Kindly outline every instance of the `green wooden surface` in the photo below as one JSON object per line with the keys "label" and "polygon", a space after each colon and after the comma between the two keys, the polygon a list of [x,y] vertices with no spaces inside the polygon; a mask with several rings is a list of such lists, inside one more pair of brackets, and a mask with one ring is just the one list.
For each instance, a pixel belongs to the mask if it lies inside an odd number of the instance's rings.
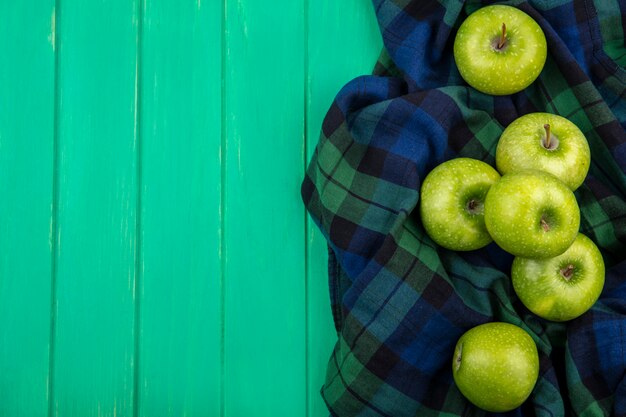
{"label": "green wooden surface", "polygon": [[155,0],[146,2],[142,12],[140,110],[139,130],[141,162],[139,309],[139,415],[147,417],[158,416],[190,416],[219,415],[221,350],[220,333],[220,230],[221,178],[220,157],[221,135],[221,50],[214,45],[221,45],[221,9],[218,2],[208,2],[202,6],[195,0]]}
{"label": "green wooden surface", "polygon": [[13,417],[46,416],[48,409],[48,386],[51,286],[51,252],[52,187],[54,128],[54,86],[53,15],[54,5],[52,1],[39,1],[36,5],[29,2],[0,2],[0,36],[1,42],[0,65],[0,391],[0,415]]}
{"label": "green wooden surface", "polygon": [[138,1],[118,0],[63,0],[56,11],[57,91],[57,122],[55,178],[55,224],[53,234],[56,263],[52,278],[54,288],[51,393],[51,415],[56,416],[71,416],[132,415],[135,401],[134,379],[135,323],[137,232],[137,168],[138,120],[136,90],[138,81],[137,56]]}
{"label": "green wooden surface", "polygon": [[370,0],[277,0],[271,5],[253,0],[44,0],[36,2],[0,2],[0,196],[0,416],[220,416],[327,416],[319,391],[335,337],[329,308],[325,241],[305,214],[298,191],[305,167],[317,141],[321,121],[334,95],[347,80],[370,71],[382,45]]}
{"label": "green wooden surface", "polygon": [[302,411],[305,399],[305,298],[303,274],[304,268],[304,219],[302,207],[297,200],[304,155],[304,114],[302,107],[304,102],[303,3],[291,0],[274,0],[269,8],[267,3],[254,0],[227,0],[225,14],[225,109],[225,170],[224,255],[225,259],[224,300],[224,416],[267,415],[296,415]]}

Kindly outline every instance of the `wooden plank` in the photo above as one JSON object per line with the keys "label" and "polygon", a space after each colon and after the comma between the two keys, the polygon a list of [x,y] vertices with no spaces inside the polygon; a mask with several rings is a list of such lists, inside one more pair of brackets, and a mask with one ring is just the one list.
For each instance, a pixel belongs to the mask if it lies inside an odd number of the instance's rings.
{"label": "wooden plank", "polygon": [[142,173],[141,216],[142,227],[140,320],[141,334],[139,353],[139,416],[219,416],[221,391],[221,292],[220,239],[221,169],[220,157],[221,135],[221,33],[222,7],[220,2],[201,2],[197,0],[146,0],[142,42],[141,128]]}
{"label": "wooden plank", "polygon": [[254,0],[227,0],[225,22],[226,95],[225,102],[226,154],[225,187],[225,346],[224,415],[228,417],[249,416],[301,416],[305,414],[305,366],[304,215],[299,193],[304,155],[303,142],[304,67],[303,0],[277,0],[270,5]]}
{"label": "wooden plank", "polygon": [[[310,160],[318,141],[322,121],[333,99],[342,86],[354,77],[370,73],[382,46],[382,40],[376,20],[371,1],[349,0],[339,2],[331,0],[318,0],[308,2],[308,24],[307,97],[306,101],[307,125],[306,133],[307,141],[307,151],[306,162]],[[336,339],[329,302],[326,241],[313,222],[307,216],[307,353],[307,403],[308,417],[327,417],[328,412],[319,393],[325,378],[326,366]]]}
{"label": "wooden plank", "polygon": [[52,415],[65,417],[112,416],[133,416],[135,402],[134,375],[136,266],[137,141],[137,43],[139,12],[137,1],[117,0],[62,0],[57,10],[58,86],[58,215],[56,233],[56,298],[54,322],[54,363],[52,379]]}
{"label": "wooden plank", "polygon": [[54,1],[34,2],[0,2],[0,11],[0,83],[2,91],[0,98],[0,313],[0,417],[33,417],[48,415],[48,384],[51,284],[51,259],[50,230],[52,218],[52,178],[54,131]]}

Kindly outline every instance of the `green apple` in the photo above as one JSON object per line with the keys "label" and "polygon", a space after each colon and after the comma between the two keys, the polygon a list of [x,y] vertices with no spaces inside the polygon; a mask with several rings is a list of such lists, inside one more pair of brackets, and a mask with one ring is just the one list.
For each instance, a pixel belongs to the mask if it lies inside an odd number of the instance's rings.
{"label": "green apple", "polygon": [[528,15],[515,7],[503,5],[495,5],[482,8],[471,14],[461,25],[456,35],[453,50],[455,60],[460,73],[467,83],[479,91],[492,95],[504,95],[516,93],[527,87],[538,77],[544,66],[547,55],[547,45],[545,36],[539,25]]}
{"label": "green apple", "polygon": [[539,361],[537,347],[531,336],[524,330],[512,324],[500,322],[492,322],[477,326],[464,333],[458,341],[455,350],[452,363],[453,378],[461,393],[471,402],[478,407],[490,412],[505,412],[519,407],[530,395],[537,381],[539,369]]}
{"label": "green apple", "polygon": [[449,249],[463,251],[473,250],[483,247],[492,241],[485,227],[483,214],[484,210],[484,199],[490,187],[499,180],[500,176],[494,168],[484,162],[469,158],[457,158],[445,162],[434,168],[426,177],[421,185],[420,209],[422,222],[427,233],[437,244]]}
{"label": "green apple", "polygon": [[556,257],[548,259],[531,259],[516,257],[513,262],[511,275],[514,290],[524,305],[532,312],[543,318],[554,321],[566,321],[576,318],[591,308],[602,292],[605,278],[605,268],[602,256],[595,244],[587,237],[579,233],[573,244],[562,254]]}
{"label": "green apple", "polygon": [[583,182],[589,169],[590,161],[590,151],[588,143],[584,135],[575,124],[563,117],[547,113],[531,113],[518,118],[505,129],[499,140],[496,151],[496,166],[502,175],[526,169],[535,169],[551,173],[562,181],[573,190],[577,189]]}
{"label": "green apple", "polygon": [[578,234],[580,221],[580,211],[573,192],[562,182],[549,173],[535,170],[528,170],[504,175],[490,188],[485,201],[485,222],[488,232],[499,246],[513,255],[530,258],[549,258],[562,254],[573,242]]}

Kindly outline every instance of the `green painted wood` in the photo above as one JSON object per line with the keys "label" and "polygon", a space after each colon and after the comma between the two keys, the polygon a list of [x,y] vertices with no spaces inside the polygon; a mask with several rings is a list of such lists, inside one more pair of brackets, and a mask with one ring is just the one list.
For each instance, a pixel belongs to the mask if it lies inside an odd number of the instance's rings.
{"label": "green painted wood", "polygon": [[41,1],[36,4],[29,2],[0,2],[0,36],[1,42],[0,66],[0,215],[0,417],[35,417],[47,415],[51,288],[50,284],[51,264],[50,228],[52,216],[52,175],[54,132],[54,1]]}
{"label": "green painted wood", "polygon": [[[370,74],[382,47],[382,40],[378,28],[371,0],[348,0],[340,2],[329,0],[309,1],[308,8],[308,66],[306,111],[307,117],[307,163],[313,153],[321,130],[322,121],[333,99],[342,86],[356,76]],[[329,302],[326,241],[313,222],[307,217],[307,324],[308,344],[307,348],[308,388],[308,415],[312,417],[328,416],[328,412],[319,393],[324,381],[327,363],[336,339]]]}
{"label": "green painted wood", "polygon": [[52,415],[65,417],[114,416],[125,417],[133,415],[135,398],[134,379],[136,266],[137,190],[137,89],[138,85],[137,48],[139,12],[137,1],[117,0],[61,0],[56,17],[58,68],[57,103],[58,107],[57,219],[54,237],[56,243],[55,300],[52,383]]}
{"label": "green painted wood", "polygon": [[159,416],[219,416],[221,383],[221,298],[220,294],[221,184],[220,150],[221,142],[221,7],[220,2],[192,0],[146,0],[143,20],[140,122],[142,182],[141,201],[141,232],[140,319],[141,334],[139,353],[139,415],[148,417]]}
{"label": "green painted wood", "polygon": [[253,0],[227,0],[225,22],[225,142],[225,254],[225,348],[224,413],[226,417],[253,416],[303,416],[306,411],[305,345],[304,228],[304,210],[299,195],[304,159],[304,9],[302,0],[277,0],[270,4]]}
{"label": "green painted wood", "polygon": [[252,0],[133,0],[58,0],[32,3],[18,2],[0,4],[3,39],[20,39],[16,42],[5,42],[0,64],[0,193],[0,369],[0,416],[201,416],[327,416],[319,391],[334,338],[328,299],[325,242],[307,219],[298,192],[304,168],[316,143],[323,116],[338,88],[356,75],[369,73],[382,44],[369,0],[280,1],[269,6]]}

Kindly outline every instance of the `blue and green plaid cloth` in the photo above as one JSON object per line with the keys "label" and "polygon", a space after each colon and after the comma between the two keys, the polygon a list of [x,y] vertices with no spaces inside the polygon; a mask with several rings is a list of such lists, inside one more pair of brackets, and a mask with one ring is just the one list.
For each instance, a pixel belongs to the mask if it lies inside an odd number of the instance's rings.
{"label": "blue and green plaid cloth", "polygon": [[[456,30],[467,15],[490,2],[451,0],[373,0],[385,47],[373,75],[352,80],[338,93],[323,123],[321,137],[302,184],[302,196],[310,214],[328,240],[330,293],[338,340],[330,358],[322,394],[332,416],[487,416],[463,398],[453,382],[450,362],[457,339],[467,330],[486,321],[503,321],[519,325],[532,335],[540,352],[540,377],[530,399],[521,407],[503,416],[626,416],[626,69],[625,29],[626,25],[626,0],[567,0],[507,1],[533,17],[544,30],[550,51],[541,77],[521,93],[496,98],[475,91],[461,79],[451,51]],[[575,193],[581,208],[581,231],[596,242],[608,266],[603,294],[591,311],[568,323],[550,323],[530,313],[514,295],[509,276],[512,257],[493,244],[475,252],[457,253],[440,248],[427,237],[415,211],[422,179],[434,166],[457,155],[481,159],[493,165],[496,145],[502,130],[517,117],[540,110],[569,118],[586,134],[592,153],[591,169],[585,182]]]}

